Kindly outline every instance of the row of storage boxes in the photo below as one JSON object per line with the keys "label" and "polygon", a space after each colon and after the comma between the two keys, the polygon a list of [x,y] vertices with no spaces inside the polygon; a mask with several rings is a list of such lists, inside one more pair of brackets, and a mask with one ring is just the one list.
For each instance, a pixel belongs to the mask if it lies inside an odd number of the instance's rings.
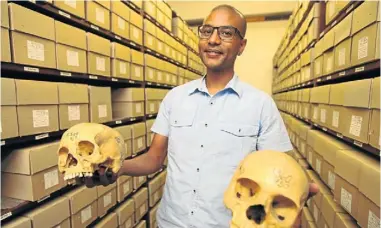
{"label": "row of storage boxes", "polygon": [[[155,178],[149,180],[147,186],[142,187],[147,180],[145,177],[138,183],[134,178],[126,176],[118,178],[117,182],[106,187],[100,186],[89,188],[85,186],[79,186],[72,190],[26,213],[19,216],[9,223],[3,226],[9,228],[34,227],[57,227],[55,226],[78,228],[86,227],[97,219],[101,218],[95,227],[115,228],[120,227],[126,228],[141,227],[140,222],[145,215],[149,212],[150,227],[156,228],[156,214],[158,203],[161,199],[166,178],[166,169],[158,174]],[[10,186],[4,187],[6,191],[11,188],[18,187],[17,184],[9,183]],[[8,183],[4,180],[2,184]],[[27,186],[31,188],[37,186]],[[64,187],[62,185],[56,187]]]}
{"label": "row of storage boxes", "polygon": [[313,48],[302,54],[299,59],[284,72],[279,75],[274,88],[278,90],[286,88],[317,78],[347,69],[356,66],[379,59],[380,55],[379,36],[380,14],[378,5],[380,1],[366,1],[359,6],[351,13],[344,18],[341,22],[337,24],[320,39]]}
{"label": "row of storage boxes", "polygon": [[6,78],[1,78],[1,101],[2,115],[1,120],[2,130],[1,135],[3,139],[68,129],[70,127],[76,124],[84,122],[90,122],[103,123],[118,119],[140,117],[146,114],[153,114],[158,113],[159,107],[168,90],[148,88],[113,88],[107,87],[89,86],[85,84],[62,83],[28,80],[22,80]]}
{"label": "row of storage boxes", "polygon": [[[312,130],[311,127],[291,116],[287,114],[282,113],[282,115],[288,130],[290,138],[294,145],[294,151],[293,155],[306,170],[309,179],[319,185],[320,192],[307,203],[309,211],[312,216],[306,215],[306,221],[311,221],[311,217],[318,227],[327,227],[331,228],[344,227],[357,227],[357,223],[362,227],[376,227],[380,224],[379,211],[380,211],[379,184],[380,177],[379,160],[369,155],[365,152],[343,142],[336,138],[318,130]],[[314,170],[309,170],[310,166]]]}
{"label": "row of storage boxes", "polygon": [[[277,95],[274,96],[279,109],[300,116],[324,127],[330,129],[347,137],[355,140],[361,143],[369,144],[376,148],[380,148],[380,132],[379,128],[380,124],[380,78],[378,78],[346,82],[300,90]],[[353,90],[355,87],[355,93]]]}

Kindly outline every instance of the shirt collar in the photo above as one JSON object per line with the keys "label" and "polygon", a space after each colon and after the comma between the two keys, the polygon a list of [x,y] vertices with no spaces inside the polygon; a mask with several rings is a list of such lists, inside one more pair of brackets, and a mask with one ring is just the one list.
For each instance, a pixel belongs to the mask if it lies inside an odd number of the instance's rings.
{"label": "shirt collar", "polygon": [[[233,78],[231,79],[225,87],[224,90],[228,90],[229,89],[236,93],[240,98],[242,95],[242,89],[239,82],[240,82],[239,79],[238,75],[234,74]],[[203,76],[203,77],[199,79],[193,84],[189,90],[189,95],[190,95],[196,92],[201,92],[208,93],[208,91],[206,85],[206,75]]]}

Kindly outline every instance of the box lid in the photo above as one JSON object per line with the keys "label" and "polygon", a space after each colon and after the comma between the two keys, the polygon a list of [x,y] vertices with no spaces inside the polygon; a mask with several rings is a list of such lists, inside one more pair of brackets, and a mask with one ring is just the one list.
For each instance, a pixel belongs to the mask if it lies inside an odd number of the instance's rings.
{"label": "box lid", "polygon": [[329,135],[320,132],[316,132],[315,137],[315,139],[314,150],[318,153],[323,156],[323,157],[329,164],[334,165],[336,160],[336,152],[339,150],[350,150],[352,147],[344,143]]}
{"label": "box lid", "polygon": [[88,86],[89,98],[89,103],[93,104],[94,103],[111,103],[111,88],[109,87],[91,86]]}
{"label": "box lid", "polygon": [[157,67],[157,62],[158,64],[157,58],[149,54],[144,54],[145,61],[145,65],[156,69]]}
{"label": "box lid", "polygon": [[[351,107],[368,108],[370,105],[370,93],[371,89],[372,79],[366,79],[364,80],[351,81],[349,82],[343,83],[345,87],[344,92],[344,94],[343,105],[347,107]],[[355,87],[356,92],[352,91]]]}
{"label": "box lid", "polygon": [[364,28],[376,21],[380,21],[379,10],[379,1],[365,1],[355,9],[353,13],[352,30],[352,35],[353,35]]}
{"label": "box lid", "polygon": [[111,44],[112,52],[111,57],[114,58],[123,60],[129,62],[131,61],[131,49],[128,47],[115,42],[112,42]]}
{"label": "box lid", "polygon": [[112,90],[112,101],[115,102],[123,102],[130,101],[128,102],[137,101],[144,101],[144,88],[118,88]]}
{"label": "box lid", "polygon": [[143,28],[143,19],[141,15],[132,10],[130,12],[130,23],[136,26],[141,29]]}
{"label": "box lid", "polygon": [[54,227],[58,225],[68,218],[70,217],[69,202],[70,201],[66,198],[64,197],[60,197],[58,198],[43,205],[42,205],[30,212],[25,215],[31,219],[33,227]]}
{"label": "box lid", "polygon": [[119,16],[123,18],[127,21],[131,20],[130,19],[130,11],[129,7],[125,5],[125,4],[120,1],[122,0],[112,0],[111,3],[111,11],[118,15]]}
{"label": "box lid", "polygon": [[132,127],[132,134],[134,138],[142,136],[146,134],[146,126],[144,122],[140,122],[142,123],[138,123],[131,125]]}
{"label": "box lid", "polygon": [[[86,50],[87,46],[86,41],[86,33],[85,31],[70,25],[61,22],[57,20],[55,20],[55,28],[56,42],[62,44],[67,45],[85,50]],[[75,37],[75,39],[72,38]]]}
{"label": "box lid", "polygon": [[118,227],[118,221],[117,214],[113,212],[109,213],[98,223],[93,227],[97,228],[111,228]]}
{"label": "box lid", "polygon": [[1,27],[8,28],[9,28],[9,21],[8,6],[7,1],[1,1]]}
{"label": "box lid", "polygon": [[380,109],[380,77],[378,77],[373,79],[371,93],[371,108]]}
{"label": "box lid", "polygon": [[[8,223],[7,223],[4,225],[1,226],[4,228],[32,228],[31,220],[27,217],[20,216],[16,216],[18,217],[14,219]],[[1,2],[3,2],[2,0]]]}
{"label": "box lid", "polygon": [[379,160],[378,160],[370,158],[366,160],[368,161],[362,163],[361,168],[359,182],[359,191],[363,193],[366,197],[376,204],[379,208],[380,204],[380,164]]}
{"label": "box lid", "polygon": [[20,5],[13,3],[9,3],[10,23],[10,29],[13,30],[33,35],[55,41],[54,19],[39,13],[33,10],[31,10]]}
{"label": "box lid", "polygon": [[88,90],[87,85],[83,84],[65,83],[58,83],[58,92],[59,96],[58,96],[60,105],[61,104],[78,104],[89,103],[88,93],[87,88]]}
{"label": "box lid", "polygon": [[16,105],[16,88],[15,81],[14,79],[1,77],[1,105]]}
{"label": "box lid", "polygon": [[332,84],[331,87],[330,93],[329,104],[334,105],[343,105],[344,101],[344,92],[346,88],[345,84],[344,83],[341,83],[337,84]]}
{"label": "box lid", "polygon": [[153,194],[155,192],[162,186],[161,184],[161,180],[159,176],[156,177],[152,180],[149,181],[148,186],[149,194]]}
{"label": "box lid", "polygon": [[89,205],[96,200],[97,200],[97,189],[95,188],[88,188],[84,185],[83,185],[71,191],[64,195],[65,197],[69,199],[70,209],[71,215],[73,215],[80,211],[82,209]]}
{"label": "box lid", "polygon": [[57,83],[53,82],[40,81],[28,80],[21,80],[15,79],[16,84],[17,104],[21,105],[40,104],[38,105],[47,104],[58,104],[58,90]]}
{"label": "box lid", "polygon": [[118,131],[122,136],[124,140],[131,139],[132,137],[132,130],[131,126],[122,126],[118,127],[113,128]]}
{"label": "box lid", "polygon": [[47,169],[57,165],[58,157],[57,153],[59,146],[59,141],[55,141],[55,142],[40,144],[13,150],[2,162],[1,170],[4,172],[23,174],[28,175],[32,175],[39,172]]}
{"label": "box lid", "polygon": [[358,188],[359,184],[359,180],[361,164],[360,160],[361,155],[362,152],[357,150],[354,148],[350,149],[352,150],[338,150],[336,153],[336,158],[334,166],[335,168],[335,173],[351,184]]}
{"label": "box lid", "polygon": [[110,40],[104,38],[89,32],[85,35],[87,35],[87,50],[93,52],[103,55],[107,56],[111,56],[111,51],[110,44],[111,44]]}
{"label": "box lid", "polygon": [[324,85],[326,86],[321,86],[312,88],[311,90],[311,94],[310,101],[311,103],[315,103],[328,104],[329,102],[330,91],[331,85]]}
{"label": "box lid", "polygon": [[353,16],[353,12],[348,15],[339,23],[334,27],[334,34],[335,32],[334,39],[335,40],[334,42],[335,46],[339,44],[339,43],[347,38],[351,35],[352,21]]}
{"label": "box lid", "polygon": [[131,62],[139,65],[144,65],[144,54],[141,52],[137,51],[133,49],[131,49]]}
{"label": "box lid", "polygon": [[97,191],[97,197],[99,198],[105,194],[106,193],[111,191],[112,189],[116,188],[116,182],[113,182],[115,183],[105,186],[98,186],[96,187]]}
{"label": "box lid", "polygon": [[144,19],[144,31],[147,32],[152,35],[156,37],[156,34],[157,26],[155,25],[147,19]]}
{"label": "box lid", "polygon": [[132,196],[133,201],[134,199],[135,205],[135,209],[140,207],[146,200],[147,202],[148,196],[148,191],[147,187],[144,187],[141,189]]}
{"label": "box lid", "polygon": [[126,220],[134,214],[135,210],[135,204],[133,199],[128,199],[128,200],[120,205],[115,211],[117,213],[118,217],[118,222],[119,224],[123,224]]}
{"label": "box lid", "polygon": [[326,33],[323,38],[323,46],[322,51],[324,52],[328,50],[334,46],[334,40],[335,36],[334,29],[332,29]]}

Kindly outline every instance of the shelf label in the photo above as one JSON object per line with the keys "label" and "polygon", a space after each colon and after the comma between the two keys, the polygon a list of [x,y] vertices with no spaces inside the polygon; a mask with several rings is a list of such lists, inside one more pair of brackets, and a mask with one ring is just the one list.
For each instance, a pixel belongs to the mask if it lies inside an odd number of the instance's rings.
{"label": "shelf label", "polygon": [[4,140],[1,141],[1,146],[2,146],[6,144]]}
{"label": "shelf label", "polygon": [[130,121],[135,121],[137,119],[135,118],[131,118]]}
{"label": "shelf label", "polygon": [[152,83],[150,82],[146,83],[149,85],[152,85]]}
{"label": "shelf label", "polygon": [[48,195],[44,197],[37,201],[37,203],[40,203],[49,198],[50,198],[50,195]]}
{"label": "shelf label", "polygon": [[358,72],[364,71],[365,69],[365,67],[363,66],[361,67],[359,67],[355,68],[355,72],[357,73]]}
{"label": "shelf label", "polygon": [[70,19],[72,17],[70,15],[60,10],[57,12],[61,15]]}
{"label": "shelf label", "polygon": [[68,77],[72,76],[72,74],[68,72],[60,72],[60,75],[63,76],[70,76]]}
{"label": "shelf label", "polygon": [[120,120],[116,121],[115,120],[115,124],[121,124],[123,122]]}
{"label": "shelf label", "polygon": [[119,38],[119,36],[115,35],[115,39],[120,40],[122,40],[120,36]]}
{"label": "shelf label", "polygon": [[347,8],[346,12],[347,13],[353,9],[354,5],[352,3],[349,8],[348,6],[348,10]]}
{"label": "shelf label", "polygon": [[332,76],[327,76],[326,80],[328,80],[332,79]]}
{"label": "shelf label", "polygon": [[89,26],[93,29],[97,30],[98,31],[99,31],[99,27],[98,27],[94,25]]}
{"label": "shelf label", "polygon": [[118,82],[118,79],[116,78],[112,78],[112,81],[117,82]]}
{"label": "shelf label", "polygon": [[343,135],[339,133],[335,134],[338,135],[336,136],[340,138],[343,139]]}
{"label": "shelf label", "polygon": [[49,137],[49,135],[50,134],[47,133],[43,134],[35,136],[35,140],[38,140]]}
{"label": "shelf label", "polygon": [[323,129],[322,127],[323,131],[327,131],[327,128],[323,127]]}
{"label": "shelf label", "polygon": [[363,143],[359,142],[354,140],[354,144],[360,147],[363,147]]}
{"label": "shelf label", "polygon": [[11,216],[12,216],[12,212],[7,212],[9,213],[6,213],[1,216],[1,220],[3,220]]}
{"label": "shelf label", "polygon": [[130,83],[134,84],[136,82],[132,80],[129,80],[129,84]]}
{"label": "shelf label", "polygon": [[337,21],[336,19],[332,24],[331,27],[332,28],[336,25]]}
{"label": "shelf label", "polygon": [[24,71],[30,72],[34,72],[39,73],[39,68],[28,67],[24,67]]}
{"label": "shelf label", "polygon": [[36,3],[36,1],[34,0],[29,0],[29,2]]}
{"label": "shelf label", "polygon": [[317,79],[317,82],[320,82],[321,80],[321,78]]}
{"label": "shelf label", "polygon": [[340,72],[339,75],[340,76],[345,76],[346,75],[346,71],[342,71],[344,72]]}
{"label": "shelf label", "polygon": [[136,47],[136,44],[132,42],[130,42],[130,46],[131,45]]}
{"label": "shelf label", "polygon": [[89,78],[92,79],[98,79],[98,77],[97,76],[89,75]]}

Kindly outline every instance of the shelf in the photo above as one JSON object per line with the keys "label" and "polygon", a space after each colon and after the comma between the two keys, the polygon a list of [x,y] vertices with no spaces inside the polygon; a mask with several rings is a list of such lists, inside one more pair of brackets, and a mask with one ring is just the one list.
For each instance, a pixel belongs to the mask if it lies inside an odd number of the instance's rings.
{"label": "shelf", "polygon": [[[98,35],[111,41],[117,42],[124,45],[137,50],[142,50],[142,46],[133,42],[133,41],[123,38],[115,34],[108,30],[102,28],[98,26],[92,24],[86,20],[61,10],[57,8],[53,5],[49,3],[41,1],[8,1],[10,2],[18,4],[36,11],[45,15],[51,17],[56,20],[63,22],[82,29],[88,32],[91,32]],[[128,1],[124,1],[125,4],[133,8],[134,5]]]}
{"label": "shelf", "polygon": [[171,89],[175,87],[176,87],[176,86],[164,84],[153,82],[145,82],[146,87],[151,88],[156,88],[167,89]]}
{"label": "shelf", "polygon": [[146,119],[152,120],[150,119],[156,119],[157,115],[157,113],[155,114],[150,114],[146,115]]}

